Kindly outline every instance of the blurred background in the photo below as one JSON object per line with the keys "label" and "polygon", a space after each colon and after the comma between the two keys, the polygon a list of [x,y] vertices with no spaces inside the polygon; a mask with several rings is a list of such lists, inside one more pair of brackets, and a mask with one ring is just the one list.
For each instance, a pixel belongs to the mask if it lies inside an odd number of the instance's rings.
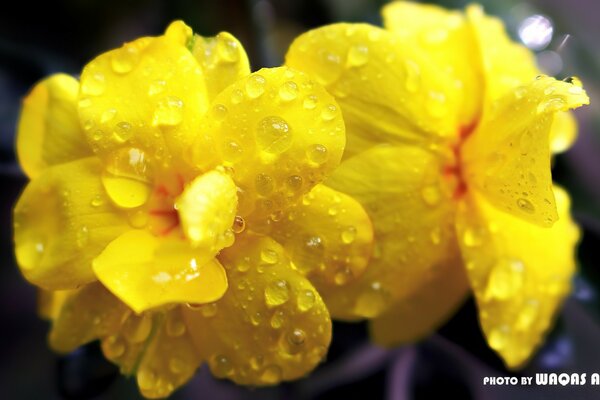
{"label": "blurred background", "polygon": [[[539,65],[549,74],[559,77],[580,76],[593,104],[578,110],[579,140],[569,152],[556,158],[553,177],[572,194],[574,215],[584,233],[578,250],[579,272],[574,281],[574,289],[545,344],[527,368],[515,375],[534,376],[536,372],[567,372],[588,373],[588,384],[582,387],[483,387],[483,376],[509,376],[501,362],[486,345],[478,327],[474,303],[470,299],[455,317],[430,338],[416,345],[387,351],[369,344],[365,324],[334,324],[334,338],[326,361],[306,379],[269,389],[247,389],[213,378],[204,366],[191,382],[173,395],[173,399],[207,398],[212,400],[229,399],[420,399],[442,396],[464,399],[537,398],[598,398],[600,386],[589,386],[589,375],[600,370],[600,103],[598,93],[600,89],[600,3],[596,0],[481,0],[487,12],[503,18],[510,34],[536,52]],[[0,397],[4,399],[140,399],[134,380],[120,376],[116,368],[104,360],[94,343],[64,358],[50,352],[46,343],[48,324],[37,317],[35,291],[20,275],[15,264],[12,246],[11,209],[26,181],[15,160],[14,135],[21,100],[36,81],[49,74],[61,71],[76,75],[92,57],[137,37],[160,34],[173,19],[183,19],[199,34],[211,36],[222,30],[231,32],[244,44],[254,69],[278,65],[294,37],[312,27],[338,21],[357,21],[381,24],[379,10],[384,0],[224,0],[218,1],[148,0],[66,0],[40,2],[12,1],[0,12],[0,177],[2,192],[0,199],[0,311]],[[450,8],[462,8],[469,2],[461,0],[433,1]]]}

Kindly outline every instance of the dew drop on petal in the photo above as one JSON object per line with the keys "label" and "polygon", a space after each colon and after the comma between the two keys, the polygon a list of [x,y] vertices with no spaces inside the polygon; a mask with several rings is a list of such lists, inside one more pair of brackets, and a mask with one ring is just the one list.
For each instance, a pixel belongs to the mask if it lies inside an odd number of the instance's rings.
{"label": "dew drop on petal", "polygon": [[90,75],[86,75],[81,84],[81,90],[84,95],[97,96],[101,95],[104,93],[106,86],[106,81],[105,76],[101,73],[96,72]]}
{"label": "dew drop on petal", "polygon": [[125,46],[120,49],[116,50],[112,53],[111,60],[111,66],[114,72],[120,74],[125,74],[131,71],[137,64],[139,60],[139,51],[135,47],[131,46]]}
{"label": "dew drop on petal", "polygon": [[320,165],[326,162],[328,158],[328,150],[324,145],[320,144],[314,144],[309,146],[306,151],[308,159],[310,162],[316,165]]}
{"label": "dew drop on petal", "polygon": [[316,301],[315,293],[311,289],[306,289],[300,291],[297,296],[297,307],[301,312],[305,312],[311,309],[314,305]]}
{"label": "dew drop on petal", "polygon": [[178,125],[182,122],[184,103],[180,98],[173,96],[167,96],[158,102],[153,115],[152,122],[152,126],[174,126]]}
{"label": "dew drop on petal", "polygon": [[255,181],[255,188],[258,194],[262,196],[266,196],[270,194],[274,189],[274,184],[273,180],[270,175],[265,174],[261,173],[256,176]]}
{"label": "dew drop on petal", "polygon": [[276,116],[272,116],[262,119],[259,123],[256,132],[256,140],[260,149],[268,153],[277,154],[282,153],[290,148],[292,144],[293,137],[291,128],[285,120]]}
{"label": "dew drop on petal", "polygon": [[299,91],[298,86],[295,82],[291,81],[287,81],[283,83],[279,89],[279,96],[283,101],[287,102],[292,101],[296,99]]}
{"label": "dew drop on petal", "polygon": [[238,43],[225,35],[219,33],[216,38],[217,42],[216,46],[218,55],[221,60],[227,63],[234,63],[238,61],[240,56],[239,46]]}
{"label": "dew drop on petal", "polygon": [[352,46],[349,50],[347,58],[347,63],[349,67],[359,67],[365,65],[369,60],[369,50],[367,46],[363,45],[355,45],[357,46]]}
{"label": "dew drop on petal", "polygon": [[337,108],[334,104],[329,104],[322,109],[321,113],[321,117],[323,121],[330,121],[334,119],[336,117],[337,113]]}
{"label": "dew drop on petal", "polygon": [[108,359],[113,360],[117,359],[124,354],[126,349],[126,345],[124,341],[118,336],[110,336],[101,342],[101,345],[103,352]]}
{"label": "dew drop on petal", "polygon": [[277,279],[270,282],[265,289],[264,293],[266,304],[271,307],[277,306],[286,303],[289,299],[289,289],[287,281],[281,279]]}
{"label": "dew drop on petal", "polygon": [[344,228],[342,232],[341,233],[341,239],[344,244],[349,244],[353,243],[355,239],[357,234],[357,230],[356,227],[352,226],[347,226],[349,227]]}
{"label": "dew drop on petal", "polygon": [[517,206],[518,206],[520,210],[524,211],[530,214],[532,214],[535,212],[535,208],[533,204],[528,200],[523,198],[519,198],[518,200],[517,198]]}
{"label": "dew drop on petal", "polygon": [[261,75],[257,74],[250,76],[246,82],[245,89],[247,94],[249,98],[254,99],[258,98],[264,93],[266,84],[266,79]]}
{"label": "dew drop on petal", "polygon": [[261,261],[266,264],[275,264],[279,261],[279,257],[276,251],[275,251],[271,249],[263,249],[261,252]]}
{"label": "dew drop on petal", "polygon": [[312,110],[316,108],[318,100],[317,96],[313,95],[310,95],[306,97],[303,102],[303,107],[308,110]]}
{"label": "dew drop on petal", "polygon": [[495,299],[505,300],[515,295],[521,288],[524,282],[524,265],[522,261],[514,259],[508,259],[502,258],[493,266],[489,276],[485,293],[485,297],[489,299],[497,298]]}
{"label": "dew drop on petal", "polygon": [[276,365],[270,365],[265,368],[260,377],[261,381],[267,384],[273,384],[277,383],[281,380],[282,376],[282,371],[280,367]]}

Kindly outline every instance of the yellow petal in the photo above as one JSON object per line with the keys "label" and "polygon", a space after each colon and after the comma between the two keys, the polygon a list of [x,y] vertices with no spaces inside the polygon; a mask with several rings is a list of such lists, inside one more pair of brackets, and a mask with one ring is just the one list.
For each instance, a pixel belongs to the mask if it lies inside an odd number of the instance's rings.
{"label": "yellow petal", "polygon": [[326,184],[338,191],[349,195],[361,203],[373,223],[375,246],[371,260],[364,274],[357,280],[339,288],[331,288],[321,293],[330,311],[335,318],[354,319],[362,317],[371,318],[381,314],[386,308],[420,290],[436,273],[452,254],[451,250],[455,243],[453,220],[452,193],[442,174],[443,164],[431,153],[417,147],[405,146],[401,147],[379,146],[368,150],[343,162]]}
{"label": "yellow petal", "polygon": [[238,80],[250,74],[250,67],[248,58],[244,49],[240,42],[232,35],[226,32],[221,32],[213,37],[195,36],[192,51],[194,56],[203,69],[209,100],[213,99],[228,86]]}
{"label": "yellow petal", "polygon": [[321,294],[330,287],[344,285],[358,278],[364,271],[370,259],[373,245],[373,228],[369,217],[361,205],[351,197],[320,184],[307,194],[299,204],[289,209],[280,220],[273,224],[272,237],[282,244],[294,264],[303,275],[307,276]]}
{"label": "yellow petal", "polygon": [[453,82],[433,64],[414,42],[406,41],[391,32],[366,24],[334,24],[305,33],[297,38],[291,46],[286,56],[286,65],[310,73],[335,96],[341,107],[348,132],[347,155],[351,155],[380,142],[419,142],[454,136],[459,125],[457,119],[460,106],[459,89],[453,86]]}
{"label": "yellow petal", "polygon": [[550,168],[550,134],[553,118],[556,113],[590,103],[589,99],[577,81],[569,83],[540,75],[526,86],[519,87],[496,103],[494,110],[467,140],[462,149],[464,174],[468,185],[481,191],[491,203],[500,209],[540,226],[550,227],[558,219],[552,191],[552,184]]}
{"label": "yellow petal", "polygon": [[459,121],[461,126],[469,126],[477,118],[482,98],[482,79],[479,64],[480,64],[478,46],[465,17],[462,12],[449,10],[435,5],[401,1],[395,1],[384,6],[382,12],[385,28],[397,35],[405,43],[415,43],[424,51],[424,55],[437,67],[440,73],[447,74],[452,80],[455,86],[460,88],[457,97],[460,103],[459,108],[460,117]]}
{"label": "yellow petal", "polygon": [[66,300],[74,291],[72,290],[63,290],[51,291],[42,289],[38,289],[37,296],[38,294],[38,314],[43,318],[49,320],[54,320],[59,314],[62,307]]}
{"label": "yellow petal", "polygon": [[550,228],[538,227],[497,209],[480,196],[476,195],[467,199],[461,206],[458,216],[457,229],[463,256],[479,308],[480,322],[490,347],[499,353],[509,368],[520,367],[541,343],[553,320],[557,310],[570,290],[570,284],[575,267],[575,245],[579,237],[579,231],[569,215],[569,199],[567,193],[560,188],[554,187],[560,220]]}
{"label": "yellow petal", "polygon": [[125,146],[140,149],[150,160],[178,164],[182,162],[182,157],[198,132],[200,118],[209,106],[202,69],[186,46],[168,35],[156,38],[140,38],[119,48],[102,54],[85,66],[82,73],[78,107],[79,113],[88,141],[96,153],[105,158],[118,149]]}
{"label": "yellow petal", "polygon": [[84,344],[118,331],[124,319],[131,311],[99,283],[96,282],[85,286],[69,295],[65,300],[59,312],[53,322],[49,340],[51,347],[56,351],[65,353],[71,351]]}
{"label": "yellow petal", "polygon": [[108,243],[127,229],[127,219],[112,206],[105,193],[100,180],[101,162],[96,158],[87,158],[48,168],[38,177],[28,184],[16,205],[14,211],[14,235],[16,259],[25,278],[39,287],[51,290],[75,288],[96,279],[91,267],[91,260],[101,252]]}
{"label": "yellow petal", "polygon": [[438,264],[434,278],[410,296],[390,306],[386,312],[370,321],[370,330],[371,336],[375,343],[385,346],[395,346],[415,342],[428,336],[447,321],[461,305],[466,298],[470,288],[459,250],[455,248],[453,259],[444,264]]}
{"label": "yellow petal", "polygon": [[79,88],[79,82],[72,77],[64,74],[55,74],[38,83],[24,100],[19,122],[16,140],[17,154],[21,165],[28,177],[33,178],[40,175],[41,171],[49,166],[67,162],[92,155],[91,149],[88,145],[79,123],[77,112],[77,95]]}
{"label": "yellow petal", "polygon": [[125,233],[110,243],[102,253],[93,261],[93,268],[99,280],[113,293],[137,313],[162,305],[172,303],[203,303],[216,300],[222,296],[227,287],[227,278],[221,265],[212,256],[192,248],[183,240],[171,238],[159,238],[144,230],[132,230]]}
{"label": "yellow petal", "polygon": [[244,234],[236,240],[235,246],[224,250],[219,257],[227,268],[231,285],[226,294],[216,303],[197,308],[185,310],[184,315],[195,343],[203,358],[207,360],[214,375],[231,379],[237,383],[257,386],[272,385],[284,380],[292,380],[306,375],[320,362],[327,350],[331,335],[331,323],[328,312],[319,295],[309,281],[301,276],[290,263],[281,247],[270,238]]}
{"label": "yellow petal", "polygon": [[343,121],[337,105],[331,96],[320,86],[303,73],[281,67],[260,70],[228,87],[214,99],[211,111],[205,117],[203,127],[194,147],[194,161],[205,171],[222,163],[232,169],[234,180],[239,188],[239,214],[245,219],[253,213],[251,220],[265,220],[269,215],[279,213],[322,180],[338,165],[344,147],[345,137]]}
{"label": "yellow petal", "polygon": [[237,210],[237,188],[230,176],[221,171],[213,170],[198,177],[186,188],[180,197],[176,200],[175,207],[178,211],[183,231],[194,248],[201,248],[214,256],[224,247],[231,245],[233,241],[233,235],[231,229]]}
{"label": "yellow petal", "polygon": [[142,394],[148,398],[165,398],[190,379],[201,362],[200,356],[196,350],[192,339],[183,319],[181,308],[177,307],[160,316],[160,320],[151,340],[141,359],[136,375],[138,385]]}
{"label": "yellow petal", "polygon": [[495,101],[512,92],[516,87],[527,83],[540,73],[535,63],[533,53],[524,46],[512,41],[506,32],[502,21],[498,18],[485,15],[480,5],[470,5],[466,11],[467,19],[477,44],[477,50],[482,60],[477,64],[481,66],[484,82],[484,106],[487,112]]}
{"label": "yellow petal", "polygon": [[550,138],[551,153],[560,153],[569,149],[574,142],[577,136],[577,122],[572,112],[558,112],[554,115],[554,119],[551,126]]}

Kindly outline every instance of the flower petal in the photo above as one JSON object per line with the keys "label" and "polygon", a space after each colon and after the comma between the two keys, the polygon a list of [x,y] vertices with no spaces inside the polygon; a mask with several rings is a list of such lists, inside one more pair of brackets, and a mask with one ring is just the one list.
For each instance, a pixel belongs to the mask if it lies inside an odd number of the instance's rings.
{"label": "flower petal", "polygon": [[177,24],[164,36],[153,38],[145,37],[126,44],[122,47],[102,54],[86,65],[82,73],[78,107],[79,113],[88,141],[96,153],[104,158],[123,146],[133,147],[141,150],[153,161],[180,163],[184,154],[199,130],[200,117],[208,109],[208,101],[202,69],[183,42],[186,36]]}
{"label": "flower petal", "polygon": [[75,290],[58,290],[54,291],[39,289],[37,293],[38,297],[37,307],[38,313],[42,318],[52,321],[58,316],[62,307],[65,302],[74,291]]}
{"label": "flower petal", "polygon": [[395,346],[415,342],[429,335],[447,321],[461,305],[467,297],[470,289],[464,266],[460,257],[459,249],[455,248],[454,253],[455,257],[445,264],[439,264],[433,279],[410,296],[395,303],[384,313],[370,321],[370,330],[371,336],[375,343],[385,346]]}
{"label": "flower petal", "polygon": [[126,217],[113,207],[106,195],[100,180],[101,163],[99,159],[92,157],[54,166],[43,171],[41,175],[28,184],[16,205],[14,211],[14,235],[16,259],[25,278],[39,287],[50,290],[75,288],[96,279],[91,267],[91,260],[101,252],[108,243],[128,228]]}
{"label": "flower petal", "polygon": [[495,208],[483,197],[476,194],[462,203],[458,213],[457,229],[463,256],[479,308],[480,322],[490,347],[497,351],[510,368],[520,367],[541,343],[546,332],[550,327],[557,310],[570,289],[570,283],[575,267],[575,245],[579,237],[579,231],[569,215],[569,199],[567,193],[556,186],[554,190],[560,219],[550,228],[538,227]]}
{"label": "flower petal", "polygon": [[482,70],[485,90],[484,99],[484,106],[487,112],[495,101],[510,93],[517,87],[528,83],[540,72],[535,63],[533,53],[524,46],[511,40],[506,31],[503,23],[499,18],[485,15],[481,6],[474,4],[467,7],[466,12],[468,22],[478,47],[477,52],[481,58],[480,64]]}
{"label": "flower petal", "polygon": [[327,309],[312,285],[295,270],[280,245],[268,238],[244,233],[237,238],[235,246],[224,250],[219,257],[227,268],[231,285],[224,297],[214,304],[201,307],[196,310],[187,309],[184,313],[192,337],[204,359],[208,360],[212,373],[218,377],[226,377],[239,384],[260,385],[270,385],[304,376],[317,365],[325,354],[331,338],[331,323]]}
{"label": "flower petal", "polygon": [[460,126],[469,126],[478,116],[482,98],[482,78],[477,67],[480,64],[478,46],[463,13],[428,4],[422,4],[405,1],[394,1],[384,6],[382,12],[385,28],[400,37],[403,42],[418,43],[419,48],[424,50],[425,55],[437,67],[439,71],[450,76],[455,86],[461,89],[458,93],[460,120]]}
{"label": "flower petal", "polygon": [[320,183],[312,191],[305,195],[302,201],[288,210],[278,221],[274,222],[271,236],[281,243],[294,264],[303,275],[307,276],[321,294],[330,287],[344,285],[358,278],[364,272],[371,256],[373,245],[373,228],[369,217],[359,202],[349,196],[334,190]]}
{"label": "flower petal", "polygon": [[55,74],[38,83],[24,100],[19,122],[16,140],[17,153],[20,164],[29,178],[34,178],[40,175],[43,170],[49,166],[63,163],[90,156],[92,152],[88,145],[79,123],[76,106],[79,83],[75,78],[64,74]]}
{"label": "flower petal", "polygon": [[231,229],[237,211],[237,188],[230,176],[221,171],[213,170],[198,177],[186,188],[175,204],[181,223],[183,231],[194,248],[200,248],[214,256],[224,247],[227,247],[233,243],[233,233]]}
{"label": "flower petal", "polygon": [[351,155],[382,142],[420,142],[454,136],[459,125],[457,119],[460,106],[459,90],[448,76],[440,71],[413,42],[407,41],[388,31],[366,24],[350,24],[340,23],[313,30],[296,38],[286,56],[286,64],[315,76],[318,82],[326,86],[327,90],[335,96],[341,106],[348,133],[347,155]]}
{"label": "flower petal", "polygon": [[70,293],[64,301],[52,324],[49,340],[51,347],[56,351],[65,353],[75,350],[77,347],[118,331],[123,321],[131,311],[99,283],[95,282]]}
{"label": "flower petal", "polygon": [[577,122],[573,113],[569,111],[565,112],[558,112],[554,115],[554,119],[551,126],[550,135],[550,144],[552,153],[560,153],[569,149],[572,145],[577,137]]}
{"label": "flower petal", "polygon": [[176,307],[161,315],[155,331],[139,363],[139,367],[136,373],[137,382],[141,392],[146,398],[165,398],[191,378],[202,361],[195,347],[192,339],[183,319],[181,307]]}
{"label": "flower petal", "polygon": [[132,230],[123,234],[108,245],[104,251],[93,261],[93,268],[99,280],[113,293],[137,313],[162,305],[173,303],[204,303],[214,301],[221,297],[227,288],[227,277],[220,263],[200,250],[193,249],[183,240],[171,238],[159,238],[144,230]]}
{"label": "flower petal", "polygon": [[541,226],[549,227],[558,220],[552,191],[552,182],[550,168],[550,133],[554,115],[558,112],[581,106],[589,103],[589,99],[577,81],[570,83],[540,76],[526,86],[520,87],[497,102],[494,110],[465,142],[462,150],[464,175],[468,185],[480,190],[493,205],[504,211]]}
{"label": "flower petal", "polygon": [[363,317],[372,318],[382,313],[386,308],[420,290],[439,271],[439,266],[447,262],[455,242],[453,223],[452,190],[441,174],[443,166],[434,154],[418,147],[404,146],[400,147],[380,146],[368,150],[343,162],[326,184],[336,190],[349,195],[361,203],[373,223],[375,246],[371,260],[364,274],[357,280],[341,287],[329,289],[322,294],[330,311],[335,318],[354,319]]}
{"label": "flower petal", "polygon": [[239,188],[239,213],[251,227],[252,221],[265,220],[272,214],[279,213],[324,179],[339,163],[344,148],[345,136],[343,121],[337,105],[331,96],[320,86],[303,73],[281,67],[260,70],[228,87],[214,99],[211,112],[205,117],[202,132],[194,146],[194,160],[201,169],[208,170],[222,164],[232,169],[234,180]]}
{"label": "flower petal", "polygon": [[192,51],[194,56],[203,69],[208,94],[208,98],[212,101],[215,97],[229,85],[251,73],[248,57],[241,43],[232,35],[226,32],[221,32],[213,37],[195,36]]}

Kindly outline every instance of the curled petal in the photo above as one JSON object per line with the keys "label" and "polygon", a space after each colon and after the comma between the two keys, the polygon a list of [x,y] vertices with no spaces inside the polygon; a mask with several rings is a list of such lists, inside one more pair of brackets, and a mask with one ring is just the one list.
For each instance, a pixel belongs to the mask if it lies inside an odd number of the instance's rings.
{"label": "curled petal", "polygon": [[467,184],[482,192],[492,204],[502,210],[538,225],[548,227],[555,223],[558,217],[552,191],[552,181],[550,169],[550,135],[553,119],[557,112],[563,112],[589,103],[589,98],[577,80],[570,83],[543,76],[539,76],[527,85],[520,87],[497,102],[493,112],[485,118],[477,129],[464,143],[462,151],[462,163]]}
{"label": "curled petal", "polygon": [[101,164],[99,159],[92,157],[50,167],[28,184],[16,205],[14,211],[14,234],[16,258],[23,274],[29,281],[42,288],[51,290],[76,288],[96,279],[91,267],[92,259],[101,252],[107,244],[127,229],[127,219],[111,203],[106,195],[100,179]]}
{"label": "curled petal", "polygon": [[235,248],[224,249],[219,258],[227,268],[231,285],[226,294],[214,304],[186,310],[184,315],[195,343],[203,358],[207,360],[214,375],[231,379],[237,383],[260,386],[276,384],[283,380],[291,380],[304,376],[317,365],[325,354],[331,338],[331,323],[327,309],[311,283],[295,270],[280,245],[268,238],[245,233],[236,242]]}
{"label": "curled petal", "polygon": [[326,183],[337,191],[347,194],[361,203],[373,224],[375,245],[371,259],[364,273],[359,279],[337,288],[331,288],[322,293],[332,315],[337,318],[351,319],[375,317],[397,302],[422,289],[440,270],[439,266],[447,263],[455,244],[453,223],[454,215],[451,188],[441,174],[442,164],[432,153],[417,147],[405,146],[401,147],[381,146],[370,149],[343,162]]}
{"label": "curled petal", "polygon": [[222,266],[211,254],[207,254],[200,249],[194,249],[185,241],[174,238],[159,238],[144,230],[132,230],[123,234],[109,244],[103,252],[93,261],[93,269],[99,280],[113,293],[137,313],[162,305],[173,303],[204,303],[214,301],[221,297],[227,288],[227,278]]}
{"label": "curled petal", "polygon": [[292,44],[286,56],[286,65],[310,73],[334,95],[341,106],[348,132],[347,155],[352,155],[378,143],[421,142],[454,136],[456,132],[458,113],[460,106],[459,91],[446,73],[441,73],[413,41],[407,41],[388,31],[366,24],[345,24],[341,23],[319,28],[299,36]]}
{"label": "curled petal", "polygon": [[239,188],[239,213],[249,223],[266,220],[270,215],[280,213],[328,175],[339,164],[345,143],[345,134],[342,116],[333,98],[320,86],[303,73],[281,67],[260,70],[228,87],[214,99],[211,111],[205,116],[201,134],[196,141],[193,151],[195,164],[205,170],[223,164],[232,170],[233,178]]}
{"label": "curled petal", "polygon": [[17,153],[20,164],[29,178],[36,178],[46,167],[87,157],[92,154],[79,123],[77,112],[77,96],[79,88],[79,82],[74,78],[64,74],[55,74],[45,79],[36,85],[24,100],[19,122],[16,140]]}
{"label": "curled petal", "polygon": [[350,197],[321,184],[305,195],[301,202],[291,208],[277,221],[273,223],[272,237],[281,243],[294,264],[318,289],[321,294],[330,287],[345,285],[361,276],[368,264],[373,246],[373,228],[369,217],[359,202]]}
{"label": "curled petal", "polygon": [[462,203],[458,213],[457,228],[462,252],[470,282],[475,294],[479,310],[480,322],[490,347],[499,353],[509,368],[520,367],[541,343],[554,318],[557,310],[570,290],[572,277],[575,267],[575,245],[579,237],[579,231],[569,215],[569,199],[567,193],[556,186],[554,190],[560,219],[550,228],[538,227],[493,207],[484,197],[477,195],[468,198]]}
{"label": "curled petal", "polygon": [[43,318],[52,321],[58,316],[62,307],[65,302],[74,291],[75,290],[58,290],[54,291],[41,289],[38,289],[38,300],[37,304],[38,314]]}

